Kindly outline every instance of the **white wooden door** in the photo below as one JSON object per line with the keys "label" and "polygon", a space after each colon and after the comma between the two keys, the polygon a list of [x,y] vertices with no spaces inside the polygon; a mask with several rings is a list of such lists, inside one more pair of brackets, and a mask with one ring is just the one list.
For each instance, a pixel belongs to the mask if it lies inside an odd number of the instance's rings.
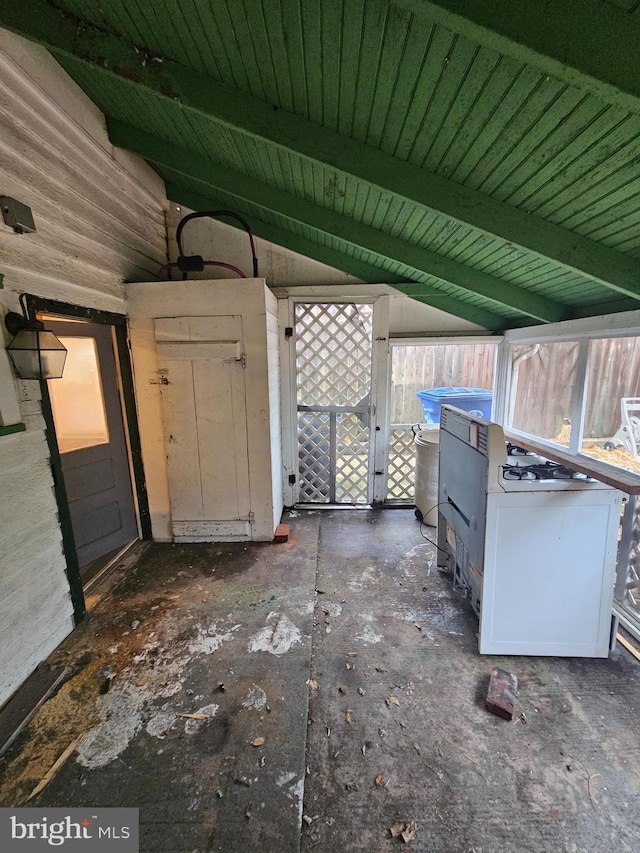
{"label": "white wooden door", "polygon": [[155,325],[159,368],[162,378],[161,390],[171,501],[173,533],[176,541],[190,541],[249,537],[251,516],[247,443],[247,413],[242,328],[242,317],[234,315],[214,317],[156,318]]}

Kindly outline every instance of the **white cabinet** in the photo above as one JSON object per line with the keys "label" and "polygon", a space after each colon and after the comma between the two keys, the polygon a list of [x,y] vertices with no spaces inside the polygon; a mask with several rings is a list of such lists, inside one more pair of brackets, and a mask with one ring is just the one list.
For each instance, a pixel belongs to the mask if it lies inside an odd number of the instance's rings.
{"label": "white cabinet", "polygon": [[167,541],[271,540],[282,510],[277,301],[260,278],[239,280],[137,283],[126,286],[142,449],[155,539]]}

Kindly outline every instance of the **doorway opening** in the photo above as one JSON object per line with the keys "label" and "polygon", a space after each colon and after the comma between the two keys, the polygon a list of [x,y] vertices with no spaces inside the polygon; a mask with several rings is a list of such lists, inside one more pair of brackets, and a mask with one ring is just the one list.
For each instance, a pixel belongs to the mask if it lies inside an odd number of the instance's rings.
{"label": "doorway opening", "polygon": [[439,413],[426,415],[417,392],[448,388],[453,390],[476,389],[493,390],[498,341],[475,341],[392,341],[390,349],[390,391],[386,504],[408,505],[414,503],[415,459],[415,433],[429,423],[435,425],[439,423]]}
{"label": "doorway opening", "polygon": [[84,616],[87,597],[129,547],[140,538],[151,538],[151,533],[133,395],[132,377],[127,347],[125,316],[50,301],[32,298],[28,302],[30,312],[42,319],[46,327],[58,336],[68,351],[63,378],[42,382],[42,411],[45,420],[68,575],[76,622]]}

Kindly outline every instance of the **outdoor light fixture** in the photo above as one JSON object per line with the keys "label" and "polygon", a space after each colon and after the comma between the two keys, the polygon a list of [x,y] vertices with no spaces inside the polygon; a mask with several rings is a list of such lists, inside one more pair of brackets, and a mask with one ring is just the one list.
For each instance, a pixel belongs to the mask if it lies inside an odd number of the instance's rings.
{"label": "outdoor light fixture", "polygon": [[67,350],[53,332],[45,330],[43,322],[36,320],[30,320],[15,312],[9,312],[5,318],[5,326],[13,338],[7,347],[7,351],[15,367],[18,376],[22,379],[53,379],[62,377],[67,354]]}

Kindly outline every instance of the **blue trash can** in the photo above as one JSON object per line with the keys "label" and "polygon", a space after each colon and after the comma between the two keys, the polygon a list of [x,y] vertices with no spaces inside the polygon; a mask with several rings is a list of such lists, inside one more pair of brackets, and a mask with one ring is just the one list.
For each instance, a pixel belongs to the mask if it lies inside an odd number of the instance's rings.
{"label": "blue trash can", "polygon": [[452,405],[486,419],[490,419],[492,400],[492,391],[480,388],[458,387],[442,387],[415,392],[416,396],[421,400],[424,416],[424,422],[428,424],[440,424],[440,410],[442,405]]}

